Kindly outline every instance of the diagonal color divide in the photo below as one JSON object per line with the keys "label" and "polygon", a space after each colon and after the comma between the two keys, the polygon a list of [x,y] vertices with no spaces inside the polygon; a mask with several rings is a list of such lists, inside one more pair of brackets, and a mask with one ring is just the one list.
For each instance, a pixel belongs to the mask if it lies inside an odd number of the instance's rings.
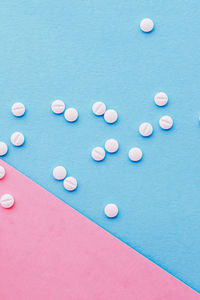
{"label": "diagonal color divide", "polygon": [[190,288],[114,237],[70,207],[7,164],[0,160],[1,165],[6,168],[6,176],[0,183],[0,193],[10,193],[16,198],[15,206],[10,209],[0,209],[0,292],[0,299],[7,300],[42,300],[46,299],[53,300],[126,300],[152,300],[156,299],[163,300],[187,300],[200,299],[200,295]]}

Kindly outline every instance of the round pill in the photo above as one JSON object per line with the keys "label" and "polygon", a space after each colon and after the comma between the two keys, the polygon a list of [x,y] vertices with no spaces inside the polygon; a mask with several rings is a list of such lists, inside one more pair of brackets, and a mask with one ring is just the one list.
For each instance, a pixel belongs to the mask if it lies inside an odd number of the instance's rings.
{"label": "round pill", "polygon": [[51,107],[52,111],[56,114],[60,114],[64,112],[63,111],[65,110],[65,105],[63,101],[61,100],[56,100],[52,102]]}
{"label": "round pill", "polygon": [[11,137],[11,142],[13,145],[18,147],[24,144],[24,135],[20,132],[16,132],[12,134]]}
{"label": "round pill", "polygon": [[151,124],[146,122],[144,123],[142,123],[139,128],[139,131],[142,136],[147,137],[151,135],[153,131],[153,128]]}
{"label": "round pill", "polygon": [[18,117],[20,117],[24,115],[25,111],[25,107],[23,103],[17,102],[18,103],[14,103],[12,106],[11,110],[13,114],[14,115]]}
{"label": "round pill", "polygon": [[100,116],[104,114],[106,110],[106,105],[102,102],[95,102],[92,107],[92,110],[95,115]]}
{"label": "round pill", "polygon": [[96,147],[92,150],[91,154],[92,158],[96,161],[102,161],[105,157],[105,150],[101,147]]}
{"label": "round pill", "polygon": [[131,148],[129,152],[129,159],[132,161],[136,161],[134,162],[139,161],[142,159],[142,154],[143,156],[141,149],[136,147],[132,148]]}
{"label": "round pill", "polygon": [[53,171],[53,177],[58,180],[62,180],[66,177],[67,173],[66,169],[62,166],[58,166],[54,168]]}
{"label": "round pill", "polygon": [[3,156],[7,153],[8,149],[7,144],[3,142],[0,142],[0,156]]}
{"label": "round pill", "polygon": [[156,105],[161,106],[165,106],[167,104],[168,100],[168,96],[163,92],[160,92],[156,94],[154,98],[154,100],[156,104]]}
{"label": "round pill", "polygon": [[14,197],[12,195],[8,194],[3,194],[5,195],[2,195],[0,199],[0,203],[3,208],[9,208],[13,206],[14,202]]}
{"label": "round pill", "polygon": [[118,152],[117,151],[119,147],[118,141],[114,139],[108,139],[105,144],[105,148],[107,152],[112,153]]}
{"label": "round pill", "polygon": [[118,207],[114,204],[110,203],[112,204],[107,204],[104,209],[105,215],[110,218],[113,218],[117,216],[118,214]]}
{"label": "round pill", "polygon": [[152,20],[148,18],[144,18],[140,23],[140,29],[144,32],[151,32],[153,30],[154,24]]}
{"label": "round pill", "polygon": [[104,119],[106,122],[112,124],[110,123],[115,123],[117,121],[118,117],[118,116],[117,112],[113,109],[110,109],[106,111],[104,115]]}
{"label": "round pill", "polygon": [[162,129],[166,130],[170,129],[173,125],[173,119],[169,116],[166,115],[166,116],[161,117],[159,121],[159,124]]}
{"label": "round pill", "polygon": [[65,115],[65,119],[69,122],[73,122],[76,121],[78,117],[78,113],[76,109],[74,108],[68,108],[65,112],[64,117]]}
{"label": "round pill", "polygon": [[68,177],[64,180],[63,184],[65,189],[69,191],[74,191],[77,187],[77,182],[76,178],[72,177]]}
{"label": "round pill", "polygon": [[5,171],[4,167],[0,166],[0,179],[3,179],[5,176]]}

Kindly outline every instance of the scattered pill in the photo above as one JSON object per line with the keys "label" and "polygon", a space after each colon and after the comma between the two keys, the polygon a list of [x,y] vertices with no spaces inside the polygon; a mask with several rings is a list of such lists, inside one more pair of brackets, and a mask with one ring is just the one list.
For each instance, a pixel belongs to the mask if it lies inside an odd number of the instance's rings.
{"label": "scattered pill", "polygon": [[93,104],[92,109],[93,113],[98,116],[100,116],[104,114],[106,110],[106,105],[102,102],[97,102]]}
{"label": "scattered pill", "polygon": [[2,195],[0,199],[0,203],[3,208],[9,208],[13,206],[14,202],[14,197],[12,195],[8,194],[3,194],[5,195]]}
{"label": "scattered pill", "polygon": [[3,156],[7,153],[8,149],[7,144],[3,142],[0,142],[0,156]]}
{"label": "scattered pill", "polygon": [[139,131],[142,136],[147,137],[151,135],[153,131],[153,128],[151,124],[146,122],[144,123],[142,123],[139,128]]}
{"label": "scattered pill", "polygon": [[170,129],[173,125],[173,119],[169,116],[166,115],[166,116],[161,117],[159,121],[159,124],[162,129],[166,130]]}
{"label": "scattered pill", "polygon": [[14,103],[12,106],[11,110],[13,114],[14,115],[18,117],[20,117],[24,115],[25,111],[25,107],[23,103],[17,102],[19,103]]}
{"label": "scattered pill", "polygon": [[152,20],[148,18],[144,18],[140,23],[140,29],[144,32],[151,32],[153,30],[154,26],[154,24]]}
{"label": "scattered pill", "polygon": [[102,161],[105,157],[105,150],[101,147],[96,147],[92,150],[91,154],[92,158],[96,161]]}
{"label": "scattered pill", "polygon": [[141,160],[143,155],[141,149],[136,147],[132,148],[131,148],[129,152],[129,159],[132,161],[136,161],[134,162],[139,161]]}
{"label": "scattered pill", "polygon": [[164,92],[160,92],[156,94],[154,98],[154,100],[156,104],[156,105],[160,106],[164,106],[166,105],[168,101],[168,97],[167,94],[164,93]]}
{"label": "scattered pill", "polygon": [[6,174],[4,167],[0,166],[0,179],[3,179],[5,176],[5,172]]}
{"label": "scattered pill", "polygon": [[105,148],[107,152],[112,153],[118,152],[117,151],[119,147],[119,144],[117,140],[113,139],[108,139],[105,144]]}
{"label": "scattered pill", "polygon": [[52,111],[56,114],[60,114],[64,112],[65,108],[65,105],[63,101],[61,100],[56,100],[52,102],[51,107]]}
{"label": "scattered pill", "polygon": [[24,144],[24,135],[20,132],[16,132],[12,134],[11,137],[11,142],[13,145],[18,147]]}
{"label": "scattered pill", "polygon": [[64,117],[65,115],[65,119],[69,122],[74,122],[76,121],[78,117],[78,113],[76,109],[74,108],[68,108],[65,112]]}
{"label": "scattered pill", "polygon": [[104,209],[105,215],[110,218],[113,218],[117,216],[118,214],[118,207],[114,204],[110,203],[112,204],[107,204]]}
{"label": "scattered pill", "polygon": [[104,118],[106,122],[112,124],[110,123],[115,123],[117,121],[118,117],[118,116],[117,112],[113,109],[110,109],[106,111],[104,115]]}
{"label": "scattered pill", "polygon": [[58,180],[62,180],[66,177],[67,173],[66,169],[62,166],[58,166],[54,168],[53,171],[53,177]]}
{"label": "scattered pill", "polygon": [[74,191],[77,187],[77,182],[76,178],[72,177],[68,177],[64,180],[63,184],[65,189],[69,191]]}

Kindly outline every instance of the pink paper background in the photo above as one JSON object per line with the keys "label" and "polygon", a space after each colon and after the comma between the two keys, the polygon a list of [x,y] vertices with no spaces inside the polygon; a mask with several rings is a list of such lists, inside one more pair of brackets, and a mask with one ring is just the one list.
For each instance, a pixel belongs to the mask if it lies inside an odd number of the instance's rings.
{"label": "pink paper background", "polygon": [[0,300],[107,300],[143,300],[152,299],[162,300],[166,299],[175,300],[187,300],[200,299],[200,295],[117,239],[61,201],[57,198],[8,165],[0,159],[0,164],[6,168],[7,175],[0,183],[0,195],[4,193],[10,193],[16,198],[15,206],[10,209],[0,208]]}

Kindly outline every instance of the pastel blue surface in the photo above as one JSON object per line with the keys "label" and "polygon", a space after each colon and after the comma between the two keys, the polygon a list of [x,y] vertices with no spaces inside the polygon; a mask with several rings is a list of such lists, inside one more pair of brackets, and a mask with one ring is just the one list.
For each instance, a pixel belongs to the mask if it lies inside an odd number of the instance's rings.
{"label": "pastel blue surface", "polygon": [[[199,169],[200,145],[200,128],[198,121],[200,110],[200,17],[200,2],[192,0],[188,1],[110,0],[73,0],[34,0],[30,1],[10,0],[0,2],[0,65],[1,69],[0,86],[0,140],[9,143],[9,153],[4,157],[6,161],[45,188],[144,255],[198,291],[200,291],[200,197]],[[96,146],[103,146],[107,138],[116,138],[120,144],[120,151],[114,155],[107,155],[105,161],[96,164],[90,157],[90,150]],[[69,175],[77,177],[79,184],[78,190],[73,193],[65,191],[61,182],[56,182],[51,175],[53,167],[61,164],[67,168]],[[50,111],[51,102],[56,99],[62,99],[69,106],[76,107],[80,115],[79,120],[73,124],[66,123],[63,115],[57,116]],[[96,117],[91,113],[91,106],[96,101],[104,101],[108,108],[116,109],[119,114],[119,121],[113,125],[106,124],[102,118]],[[22,148],[15,148],[9,142],[10,136],[15,130],[25,133],[26,143]],[[103,211],[105,204],[113,202],[119,206],[120,214],[116,219],[111,220],[105,217]],[[145,156],[140,163],[131,163],[128,159],[128,150],[135,146],[141,147]],[[26,105],[27,113],[23,118],[15,118],[10,112],[11,105],[19,100]],[[153,136],[145,139],[138,135],[138,126],[145,121],[150,121],[154,127]],[[159,128],[158,121],[161,116],[166,114],[172,116],[175,122],[172,130],[165,132]],[[155,23],[155,30],[148,35],[140,31],[139,24],[144,17],[151,17]],[[160,91],[166,92],[169,97],[169,104],[163,108],[156,107],[153,101],[154,94]]]}

